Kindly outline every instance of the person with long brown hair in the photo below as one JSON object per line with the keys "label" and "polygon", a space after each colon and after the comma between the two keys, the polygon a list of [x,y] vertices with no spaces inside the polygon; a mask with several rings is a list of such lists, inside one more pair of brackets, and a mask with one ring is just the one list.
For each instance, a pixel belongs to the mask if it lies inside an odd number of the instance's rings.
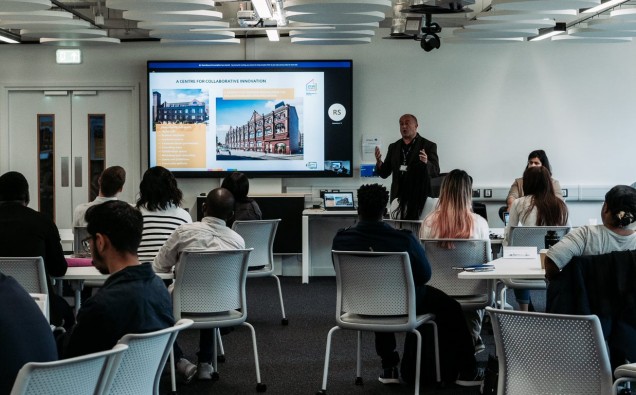
{"label": "person with long brown hair", "polygon": [[[563,200],[556,196],[553,185],[550,173],[545,167],[539,166],[537,167],[529,167],[524,171],[523,178],[523,188],[524,196],[517,199],[512,203],[509,222],[505,229],[504,238],[504,245],[508,244],[510,230],[510,226],[563,226],[568,224],[568,209]],[[514,291],[520,310],[527,311],[530,303],[530,294],[529,290],[521,289],[515,289]]]}

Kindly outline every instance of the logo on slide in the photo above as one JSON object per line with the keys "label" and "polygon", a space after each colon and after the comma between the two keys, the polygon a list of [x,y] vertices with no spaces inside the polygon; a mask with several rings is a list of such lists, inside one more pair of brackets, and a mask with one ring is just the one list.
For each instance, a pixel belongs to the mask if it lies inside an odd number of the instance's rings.
{"label": "logo on slide", "polygon": [[306,94],[311,95],[312,95],[316,94],[318,90],[318,86],[317,82],[313,79],[306,84]]}
{"label": "logo on slide", "polygon": [[337,122],[341,121],[345,118],[346,114],[346,110],[344,106],[343,105],[338,103],[334,103],[329,107],[328,111],[328,115],[331,120]]}

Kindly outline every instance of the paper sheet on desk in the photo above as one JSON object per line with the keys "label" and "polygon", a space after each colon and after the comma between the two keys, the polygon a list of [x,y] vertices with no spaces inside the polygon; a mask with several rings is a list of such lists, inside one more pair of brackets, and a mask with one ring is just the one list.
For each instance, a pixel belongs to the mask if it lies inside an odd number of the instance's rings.
{"label": "paper sheet on desk", "polygon": [[503,246],[503,258],[518,259],[537,259],[537,247],[508,246]]}

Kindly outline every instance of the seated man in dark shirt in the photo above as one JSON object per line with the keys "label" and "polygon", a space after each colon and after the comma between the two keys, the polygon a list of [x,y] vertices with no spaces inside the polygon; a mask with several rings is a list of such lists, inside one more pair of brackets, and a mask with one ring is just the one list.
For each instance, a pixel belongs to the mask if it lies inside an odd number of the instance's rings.
{"label": "seated man in dark shirt", "polygon": [[102,274],[111,274],[101,289],[81,306],[77,316],[77,323],[72,332],[65,353],[66,358],[111,349],[122,336],[131,333],[146,333],[166,328],[174,325],[171,298],[163,282],[154,272],[150,263],[140,264],[137,258],[137,249],[141,240],[143,221],[141,213],[129,204],[121,201],[111,201],[93,206],[86,212],[87,230],[90,235],[89,243],[94,265]]}
{"label": "seated man in dark shirt", "polygon": [[[332,250],[348,251],[408,252],[416,291],[416,314],[433,313],[436,317],[435,321],[438,327],[441,370],[443,378],[457,379],[454,383],[464,386],[479,386],[483,380],[483,371],[477,368],[472,338],[467,327],[460,304],[440,290],[426,285],[431,277],[431,268],[420,243],[409,230],[397,230],[382,221],[382,217],[388,202],[388,193],[385,187],[378,184],[360,186],[358,193],[358,210],[359,222],[354,226],[339,231],[333,241]],[[375,334],[376,351],[381,358],[383,371],[379,379],[384,384],[399,383],[399,376],[397,368],[400,359],[396,349],[396,341],[394,333],[380,333]]]}
{"label": "seated man in dark shirt", "polygon": [[0,322],[0,394],[9,394],[19,371],[23,365],[29,362],[43,362],[54,361],[58,359],[56,344],[50,327],[43,313],[26,290],[12,277],[8,277],[0,273]]}
{"label": "seated man in dark shirt", "polygon": [[[26,179],[21,173],[12,171],[0,176],[0,256],[9,257],[32,257],[41,256],[44,262],[47,278],[62,276],[66,273],[67,265],[62,248],[58,228],[52,220],[40,212],[28,207],[30,201],[29,190],[29,185]],[[51,323],[57,326],[63,325],[69,329],[74,323],[74,317],[71,309],[61,296],[57,296],[49,280],[48,285]]]}

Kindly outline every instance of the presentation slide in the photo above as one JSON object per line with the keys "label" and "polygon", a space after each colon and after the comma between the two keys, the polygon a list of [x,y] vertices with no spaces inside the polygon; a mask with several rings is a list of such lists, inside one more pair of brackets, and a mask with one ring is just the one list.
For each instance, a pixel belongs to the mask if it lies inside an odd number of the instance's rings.
{"label": "presentation slide", "polygon": [[[149,83],[152,93],[149,118],[153,120],[149,143],[150,162],[175,171],[257,171],[278,170],[282,167],[280,161],[286,161],[284,167],[290,171],[325,170],[324,144],[325,82],[324,72],[314,71],[286,73],[268,72],[207,72],[166,72],[149,74]],[[311,140],[311,145],[302,143]]]}

